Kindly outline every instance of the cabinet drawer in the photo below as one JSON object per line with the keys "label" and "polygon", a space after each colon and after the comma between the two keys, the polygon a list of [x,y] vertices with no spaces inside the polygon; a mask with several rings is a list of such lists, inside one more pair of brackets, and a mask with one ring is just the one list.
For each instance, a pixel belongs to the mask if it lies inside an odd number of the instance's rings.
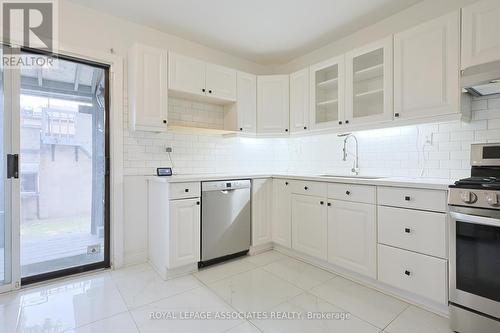
{"label": "cabinet drawer", "polygon": [[171,183],[170,186],[169,199],[175,199],[192,198],[200,196],[200,182],[185,182],[181,183]]}
{"label": "cabinet drawer", "polygon": [[443,258],[447,258],[447,239],[446,214],[442,213],[421,211],[381,206],[378,211],[378,238],[380,243]]}
{"label": "cabinet drawer", "polygon": [[376,188],[373,186],[359,185],[347,184],[336,183],[328,185],[328,198],[348,201],[365,203],[374,204],[376,203]]}
{"label": "cabinet drawer", "polygon": [[406,188],[390,187],[377,187],[377,194],[378,204],[382,205],[398,207],[420,209],[434,211],[446,212],[447,204],[447,191],[420,189]]}
{"label": "cabinet drawer", "polygon": [[447,292],[447,261],[445,260],[424,255],[379,244],[378,247],[378,278],[380,281],[390,285],[413,293],[442,304],[447,304],[448,297]]}
{"label": "cabinet drawer", "polygon": [[327,193],[327,184],[325,183],[309,181],[291,181],[291,187],[292,193],[304,195],[316,196],[321,197],[325,197],[326,199]]}

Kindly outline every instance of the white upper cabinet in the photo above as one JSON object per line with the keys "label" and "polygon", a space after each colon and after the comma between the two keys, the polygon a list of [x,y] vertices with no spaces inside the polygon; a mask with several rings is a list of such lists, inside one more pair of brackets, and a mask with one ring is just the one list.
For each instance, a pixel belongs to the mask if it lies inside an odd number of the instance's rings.
{"label": "white upper cabinet", "polygon": [[392,36],[371,44],[359,49],[347,53],[345,57],[346,67],[345,113],[345,124],[355,124],[388,120],[392,119],[393,111],[393,46]]}
{"label": "white upper cabinet", "polygon": [[237,72],[237,102],[229,106],[225,112],[224,121],[224,128],[231,130],[236,130],[245,133],[256,133],[257,109],[257,79],[256,75],[242,72]]}
{"label": "white upper cabinet", "polygon": [[344,114],[344,102],[345,76],[344,55],[334,58],[310,67],[310,117],[309,117],[311,129],[334,128],[343,124]]}
{"label": "white upper cabinet", "polygon": [[207,101],[219,102],[221,104],[236,101],[236,71],[232,69],[208,63],[192,58],[170,52],[168,59],[169,68],[168,85],[168,89],[181,97],[192,97]]}
{"label": "white upper cabinet", "polygon": [[500,30],[500,1],[496,0],[485,0],[467,6],[462,9],[462,70],[472,66],[478,65],[500,60],[500,39],[498,33]]}
{"label": "white upper cabinet", "polygon": [[257,132],[261,134],[288,134],[289,130],[289,75],[270,75],[268,76],[257,76]]}
{"label": "white upper cabinet", "polygon": [[168,89],[179,92],[205,96],[206,66],[204,62],[195,59],[170,52],[168,58],[169,69],[168,84],[169,84]]}
{"label": "white upper cabinet", "polygon": [[135,130],[159,132],[167,130],[167,112],[168,108],[167,83],[167,54],[164,50],[144,45],[136,44],[131,49],[129,53],[128,65],[129,69],[128,87],[129,107],[129,123],[131,130]]}
{"label": "white upper cabinet", "polygon": [[206,92],[207,96],[212,96],[216,98],[231,101],[235,101],[237,93],[237,74],[235,70],[225,67],[217,65],[211,64],[206,64]]}
{"label": "white upper cabinet", "polygon": [[459,32],[459,11],[444,16],[422,24],[395,35],[394,48],[394,118],[406,119],[460,113],[459,56],[460,49]]}
{"label": "white upper cabinet", "polygon": [[302,132],[308,130],[309,124],[309,106],[310,102],[309,95],[309,69],[307,68],[291,74],[290,75],[290,132]]}

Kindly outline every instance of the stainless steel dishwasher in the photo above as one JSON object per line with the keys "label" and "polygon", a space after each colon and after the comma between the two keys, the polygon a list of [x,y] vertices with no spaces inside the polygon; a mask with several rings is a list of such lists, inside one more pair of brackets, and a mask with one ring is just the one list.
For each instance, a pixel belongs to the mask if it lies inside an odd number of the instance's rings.
{"label": "stainless steel dishwasher", "polygon": [[251,239],[251,184],[250,180],[232,180],[228,181],[202,182],[202,207],[201,230],[201,261],[198,266],[202,267],[219,262],[235,257],[246,254],[249,250]]}

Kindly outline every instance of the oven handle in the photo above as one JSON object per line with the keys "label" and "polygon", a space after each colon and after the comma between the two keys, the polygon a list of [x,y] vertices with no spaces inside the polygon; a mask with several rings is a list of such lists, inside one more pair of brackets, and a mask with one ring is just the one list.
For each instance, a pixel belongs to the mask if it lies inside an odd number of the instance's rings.
{"label": "oven handle", "polygon": [[487,225],[491,226],[500,227],[500,219],[493,218],[474,215],[465,214],[456,212],[449,212],[450,216],[455,220],[459,220],[468,223],[470,223],[482,225]]}

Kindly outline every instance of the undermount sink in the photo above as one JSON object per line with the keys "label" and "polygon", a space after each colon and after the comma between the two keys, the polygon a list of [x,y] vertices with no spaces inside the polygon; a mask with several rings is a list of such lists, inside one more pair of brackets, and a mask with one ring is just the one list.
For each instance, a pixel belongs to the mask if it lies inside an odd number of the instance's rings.
{"label": "undermount sink", "polygon": [[324,174],[322,175],[318,175],[321,177],[342,178],[347,178],[366,179],[381,179],[386,177],[373,176],[369,176],[351,175],[336,175]]}

